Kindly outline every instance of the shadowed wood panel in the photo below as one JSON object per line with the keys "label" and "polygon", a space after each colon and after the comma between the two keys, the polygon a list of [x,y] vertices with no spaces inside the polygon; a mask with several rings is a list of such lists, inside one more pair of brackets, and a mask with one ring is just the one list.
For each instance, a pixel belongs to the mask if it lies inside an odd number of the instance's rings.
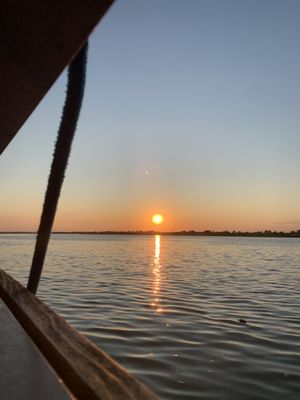
{"label": "shadowed wood panel", "polygon": [[62,318],[20,284],[0,269],[0,296],[18,321],[57,373],[65,383],[74,396],[80,399],[99,400],[154,400],[158,398],[147,388],[109,356],[73,328]]}
{"label": "shadowed wood panel", "polygon": [[63,70],[86,41],[89,34],[113,2],[113,0],[28,0],[24,1],[14,0],[1,0],[0,5],[0,71],[1,83],[0,106],[0,155]]}
{"label": "shadowed wood panel", "polygon": [[0,347],[1,351],[0,362],[0,399],[7,400],[31,400],[35,399],[52,400],[69,400],[70,397],[59,380],[43,357],[3,302],[0,297]]}

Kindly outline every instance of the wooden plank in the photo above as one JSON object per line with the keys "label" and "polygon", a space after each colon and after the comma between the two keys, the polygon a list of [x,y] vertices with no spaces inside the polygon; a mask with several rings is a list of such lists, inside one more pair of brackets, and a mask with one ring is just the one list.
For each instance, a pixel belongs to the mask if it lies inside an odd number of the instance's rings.
{"label": "wooden plank", "polygon": [[157,398],[153,393],[109,356],[90,341],[71,327],[67,322],[2,270],[0,270],[0,296],[27,333],[56,372],[63,380],[73,395],[79,399],[100,400],[153,400]]}
{"label": "wooden plank", "polygon": [[60,382],[54,372],[13,316],[0,298],[0,347],[1,351],[0,362],[0,399],[11,400],[31,400],[35,399],[52,400],[65,400],[70,398]]}
{"label": "wooden plank", "polygon": [[86,41],[90,33],[113,2],[113,0],[30,0],[23,1],[14,0],[0,0],[0,35],[1,39],[0,54],[1,61],[0,66],[1,86],[0,103],[0,155],[60,74]]}

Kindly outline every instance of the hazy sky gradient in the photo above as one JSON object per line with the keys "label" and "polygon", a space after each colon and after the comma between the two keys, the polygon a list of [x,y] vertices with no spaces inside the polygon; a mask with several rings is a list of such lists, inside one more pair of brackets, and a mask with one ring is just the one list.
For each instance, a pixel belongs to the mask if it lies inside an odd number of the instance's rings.
{"label": "hazy sky gradient", "polygon": [[[152,229],[150,217],[153,212],[162,212],[166,218],[163,230],[202,229],[256,230],[270,229],[283,230],[300,229],[300,76],[300,2],[296,0],[151,0],[118,0],[91,36],[86,94],[80,121],[67,173],[54,229],[59,230],[127,230]],[[65,74],[57,82],[0,158],[0,230],[37,230],[57,130],[64,98],[66,79]]]}

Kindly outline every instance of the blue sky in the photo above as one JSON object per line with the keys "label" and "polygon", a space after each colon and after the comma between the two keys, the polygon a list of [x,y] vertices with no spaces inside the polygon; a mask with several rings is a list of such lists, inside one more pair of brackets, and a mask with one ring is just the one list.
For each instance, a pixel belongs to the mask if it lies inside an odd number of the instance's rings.
{"label": "blue sky", "polygon": [[[150,214],[161,211],[166,217],[164,229],[232,229],[243,230],[270,229],[287,230],[300,228],[299,152],[300,58],[299,44],[300,30],[300,2],[288,0],[206,0],[170,1],[118,0],[90,38],[90,45],[86,94],[58,212],[55,228],[60,230],[151,229]],[[0,230],[36,229],[40,213],[53,147],[64,99],[66,78],[65,73],[53,87],[4,153],[0,160],[1,195],[0,200]]]}

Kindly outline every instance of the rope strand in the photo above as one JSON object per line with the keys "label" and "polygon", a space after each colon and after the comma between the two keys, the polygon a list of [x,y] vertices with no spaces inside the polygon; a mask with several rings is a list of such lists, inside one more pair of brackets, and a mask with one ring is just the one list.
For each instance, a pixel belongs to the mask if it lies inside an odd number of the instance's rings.
{"label": "rope strand", "polygon": [[35,248],[27,287],[31,292],[35,294],[37,290],[43,266],[54,221],[59,198],[69,157],[82,103],[84,93],[86,70],[87,54],[88,44],[86,43],[69,66],[68,71],[68,78],[66,98],[63,110],[60,126],[58,132],[51,168],[48,180],[48,184],[45,196],[41,218],[36,240]]}

